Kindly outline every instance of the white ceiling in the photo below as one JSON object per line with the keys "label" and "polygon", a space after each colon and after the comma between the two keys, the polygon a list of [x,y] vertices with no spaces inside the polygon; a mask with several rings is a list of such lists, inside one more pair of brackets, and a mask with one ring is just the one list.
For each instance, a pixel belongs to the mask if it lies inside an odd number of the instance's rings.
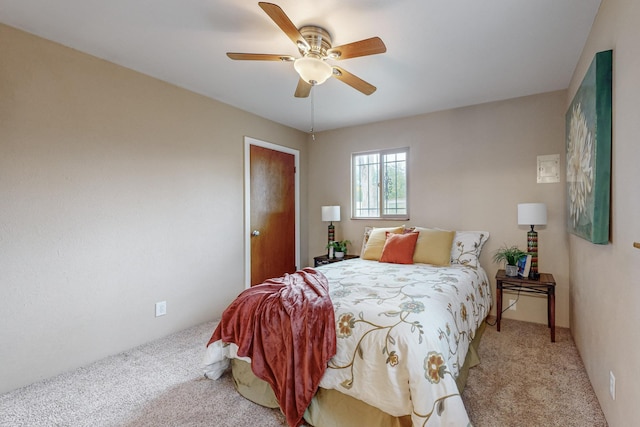
{"label": "white ceiling", "polygon": [[320,131],[567,88],[601,0],[274,0],[298,27],[311,24],[323,27],[331,34],[334,47],[378,35],[387,46],[387,53],[333,62],[379,88],[373,95],[366,96],[334,78],[313,89],[313,96],[305,99],[293,98],[298,78],[292,63],[245,61],[232,61],[225,55],[226,51],[299,55],[295,46],[258,5],[258,1],[214,0],[0,0],[0,22],[155,77],[277,122],[305,131],[311,127],[311,100],[314,100],[315,130]]}

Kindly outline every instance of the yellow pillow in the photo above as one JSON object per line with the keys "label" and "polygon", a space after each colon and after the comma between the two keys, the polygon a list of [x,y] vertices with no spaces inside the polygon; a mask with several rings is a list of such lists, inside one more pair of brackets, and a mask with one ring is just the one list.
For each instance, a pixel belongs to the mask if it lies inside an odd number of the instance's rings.
{"label": "yellow pillow", "polygon": [[361,256],[362,259],[379,261],[381,256],[384,245],[386,241],[386,232],[397,234],[402,234],[404,230],[404,225],[399,227],[379,228],[373,228],[370,233],[366,246]]}
{"label": "yellow pillow", "polygon": [[416,245],[413,257],[414,263],[424,263],[439,266],[450,266],[452,244],[455,236],[455,231],[439,230],[419,227],[415,227],[415,231],[419,231],[419,236]]}

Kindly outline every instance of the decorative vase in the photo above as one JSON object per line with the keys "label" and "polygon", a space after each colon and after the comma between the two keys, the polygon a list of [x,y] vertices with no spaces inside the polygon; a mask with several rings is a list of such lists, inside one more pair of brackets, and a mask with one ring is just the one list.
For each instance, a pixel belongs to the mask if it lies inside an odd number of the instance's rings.
{"label": "decorative vase", "polygon": [[340,252],[337,251],[334,253],[335,257],[335,258],[340,259],[344,258],[345,254],[344,252]]}
{"label": "decorative vase", "polygon": [[517,276],[518,272],[518,267],[513,265],[506,265],[505,268],[505,272],[506,276],[514,277]]}

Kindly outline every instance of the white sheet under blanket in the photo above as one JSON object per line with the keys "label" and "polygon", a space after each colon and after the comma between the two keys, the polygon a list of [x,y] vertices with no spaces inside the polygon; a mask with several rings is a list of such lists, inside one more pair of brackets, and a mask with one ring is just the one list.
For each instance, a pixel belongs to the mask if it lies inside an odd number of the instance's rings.
{"label": "white sheet under blanket", "polygon": [[251,359],[248,357],[242,357],[237,355],[238,347],[234,342],[228,345],[224,344],[222,341],[218,340],[207,346],[203,360],[203,364],[204,374],[207,378],[215,380],[221,377],[223,373],[227,370],[230,364],[230,359],[237,358],[251,364]]}

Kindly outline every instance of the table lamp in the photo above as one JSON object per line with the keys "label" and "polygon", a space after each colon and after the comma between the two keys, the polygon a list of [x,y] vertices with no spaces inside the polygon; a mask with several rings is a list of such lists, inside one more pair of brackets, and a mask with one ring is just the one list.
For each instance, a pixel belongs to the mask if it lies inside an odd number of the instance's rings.
{"label": "table lamp", "polygon": [[[330,222],[328,229],[328,244],[335,241],[335,228],[332,221],[340,221],[340,206],[322,206],[322,222]],[[328,255],[331,259],[332,251],[332,247],[328,247]]]}
{"label": "table lamp", "polygon": [[527,251],[531,256],[531,265],[529,277],[535,279],[539,278],[538,265],[538,237],[537,233],[534,229],[535,225],[547,225],[547,214],[546,205],[543,203],[523,203],[518,205],[518,225],[528,225],[532,228],[527,234]]}

